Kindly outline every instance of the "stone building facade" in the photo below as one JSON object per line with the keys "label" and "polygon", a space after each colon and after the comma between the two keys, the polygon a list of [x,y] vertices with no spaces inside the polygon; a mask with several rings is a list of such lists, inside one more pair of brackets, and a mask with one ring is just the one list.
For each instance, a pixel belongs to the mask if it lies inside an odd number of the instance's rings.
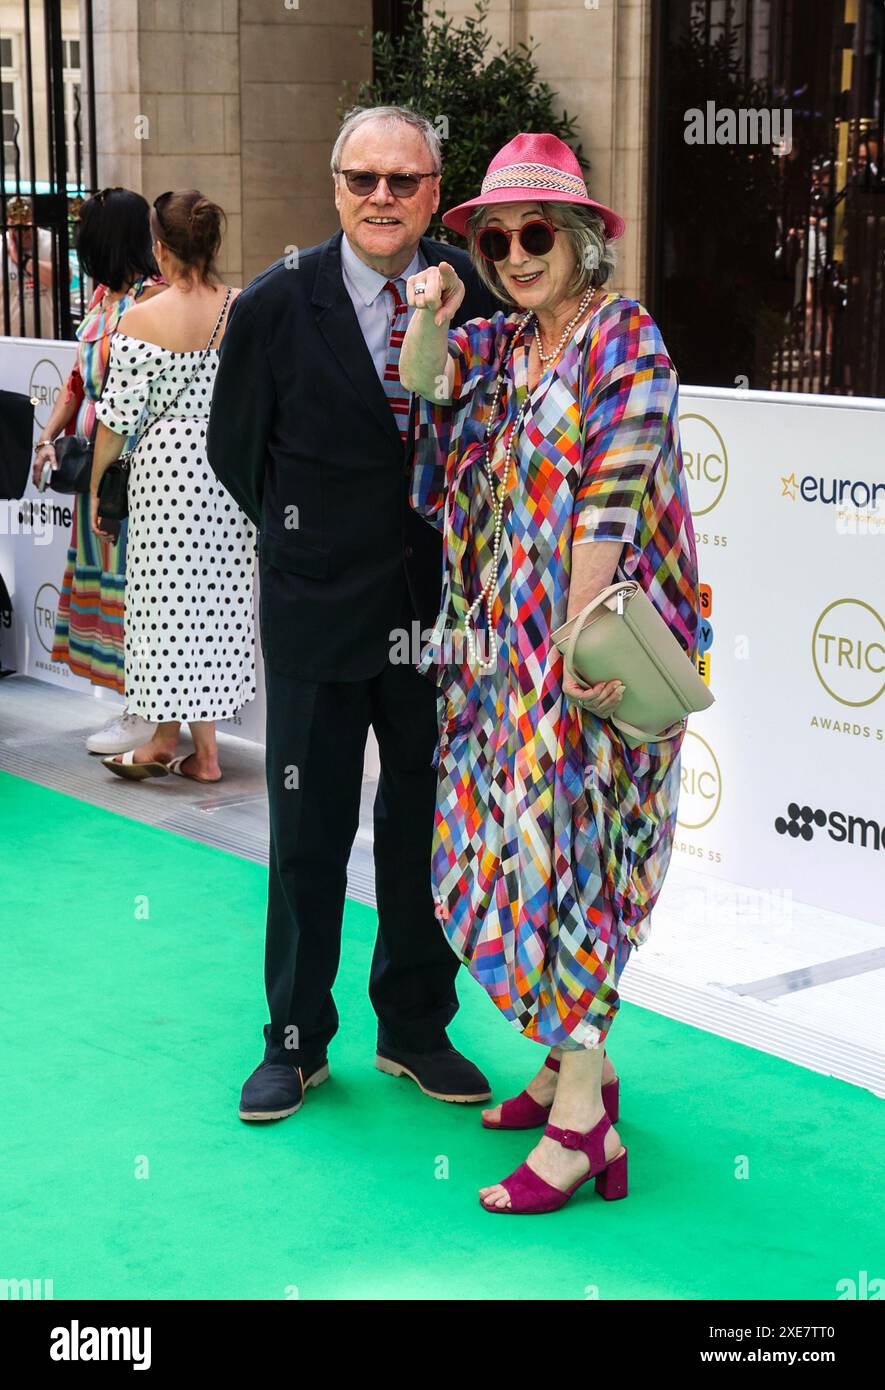
{"label": "stone building facade", "polygon": [[[308,246],[326,237],[337,226],[328,157],[337,128],[339,103],[371,74],[372,0],[93,0],[99,183],[133,186],[150,199],[172,187],[197,186],[224,206],[229,220],[222,270],[235,283],[245,283],[290,246]],[[495,38],[507,44],[534,41],[540,71],[570,115],[577,115],[581,141],[591,161],[591,194],[621,210],[629,226],[620,247],[616,288],[641,297],[644,238],[645,142],[651,0],[492,0],[488,23]],[[452,15],[472,10],[472,0],[439,0]]]}

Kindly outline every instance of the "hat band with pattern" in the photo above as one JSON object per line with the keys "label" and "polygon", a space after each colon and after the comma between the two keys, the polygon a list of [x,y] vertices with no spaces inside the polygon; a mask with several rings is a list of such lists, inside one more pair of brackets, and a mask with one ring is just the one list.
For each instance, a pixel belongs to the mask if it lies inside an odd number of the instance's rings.
{"label": "hat band with pattern", "polygon": [[551,134],[521,134],[516,136],[495,155],[488,166],[479,195],[447,210],[441,218],[445,227],[468,238],[471,215],[479,208],[510,203],[529,202],[574,203],[596,213],[602,220],[607,238],[612,239],[621,236],[625,228],[624,220],[618,213],[589,196],[581,165],[573,150],[558,137]]}
{"label": "hat band with pattern", "polygon": [[516,187],[540,190],[551,190],[579,197],[588,197],[587,189],[583,179],[569,174],[553,166],[535,163],[509,165],[498,169],[487,175],[482,182],[481,195],[502,187]]}

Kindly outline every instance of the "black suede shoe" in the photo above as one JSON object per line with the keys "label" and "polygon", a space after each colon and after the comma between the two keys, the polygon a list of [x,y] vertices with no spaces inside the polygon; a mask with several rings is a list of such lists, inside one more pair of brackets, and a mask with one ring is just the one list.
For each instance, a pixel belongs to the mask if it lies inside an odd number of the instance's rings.
{"label": "black suede shoe", "polygon": [[296,1112],[303,1105],[304,1092],[308,1087],[321,1085],[329,1077],[329,1068],[327,1060],[302,1069],[280,1062],[266,1061],[261,1063],[245,1082],[242,1090],[239,1109],[239,1118],[248,1121],[266,1121],[284,1118]]}
{"label": "black suede shoe", "polygon": [[375,1062],[376,1068],[392,1076],[405,1076],[414,1081],[425,1095],[438,1100],[456,1103],[477,1103],[491,1099],[491,1090],[487,1079],[478,1068],[449,1044],[434,1050],[423,1052],[412,1052],[378,1043]]}

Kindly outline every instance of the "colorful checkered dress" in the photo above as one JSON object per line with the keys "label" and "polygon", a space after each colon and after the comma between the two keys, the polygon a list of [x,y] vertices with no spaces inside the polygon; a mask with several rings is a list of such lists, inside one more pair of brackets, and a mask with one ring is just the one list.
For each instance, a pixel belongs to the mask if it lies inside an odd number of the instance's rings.
{"label": "colorful checkered dress", "polygon": [[[439,685],[441,724],[432,880],[439,918],[453,948],[515,1027],[544,1045],[595,1046],[605,1037],[619,1004],[617,983],[632,946],[645,940],[673,846],[683,734],[631,750],[611,724],[563,697],[561,659],[550,634],[566,620],[572,546],[597,539],[623,541],[622,569],[639,582],[693,657],[699,616],[696,551],[679,446],[676,375],[656,325],[640,304],[612,294],[602,300],[558,361],[538,382],[514,453],[517,465],[505,506],[498,595],[493,612],[499,646],[496,670],[487,674],[472,670],[458,632],[489,571],[492,541],[491,501],[483,464],[483,435],[501,363],[516,333],[519,314],[472,321],[448,335],[455,376],[452,403],[419,402],[411,505],[443,531],[446,560],[441,614],[420,665]],[[492,458],[500,478],[505,434],[527,391],[528,330],[522,329],[510,360]],[[483,613],[478,618],[481,656],[485,639]]]}
{"label": "colorful checkered dress", "polygon": [[[107,687],[125,694],[124,605],[128,520],[123,521],[117,541],[104,539],[92,532],[88,496],[74,496],[71,536],[58,604],[51,661],[68,665],[74,674],[88,679],[93,685]],[[147,282],[143,276],[136,281],[129,292],[107,308],[102,305],[106,286],[98,284],[76,334],[79,341],[77,364],[85,392],[77,418],[77,434],[90,438],[95,424],[95,403],[100,395],[109,358],[112,338],[124,313],[138,300]],[[164,283],[155,276],[150,283]]]}

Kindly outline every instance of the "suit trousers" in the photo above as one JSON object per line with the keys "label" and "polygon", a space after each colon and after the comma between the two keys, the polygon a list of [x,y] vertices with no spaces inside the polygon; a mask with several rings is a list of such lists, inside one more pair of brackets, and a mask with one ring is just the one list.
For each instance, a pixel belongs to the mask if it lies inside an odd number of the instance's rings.
{"label": "suit trousers", "polygon": [[[455,980],[459,964],[435,916],[431,887],[431,853],[437,777],[432,760],[438,734],[435,686],[410,665],[386,662],[383,671],[367,680],[340,683],[309,681],[272,669],[272,655],[266,666],[266,762],[270,820],[270,850],[265,975],[270,1022],[265,1028],[265,1059],[306,1067],[322,1061],[339,1024],[332,991],[339,963],[348,860],[358,828],[365,752],[369,726],[374,729],[380,752],[380,778],[374,805],[374,856],[378,925],[368,994],[377,1016],[379,1043],[420,1052],[446,1044],[445,1030],[458,1008]],[[404,599],[403,625],[412,622],[411,604]]]}

